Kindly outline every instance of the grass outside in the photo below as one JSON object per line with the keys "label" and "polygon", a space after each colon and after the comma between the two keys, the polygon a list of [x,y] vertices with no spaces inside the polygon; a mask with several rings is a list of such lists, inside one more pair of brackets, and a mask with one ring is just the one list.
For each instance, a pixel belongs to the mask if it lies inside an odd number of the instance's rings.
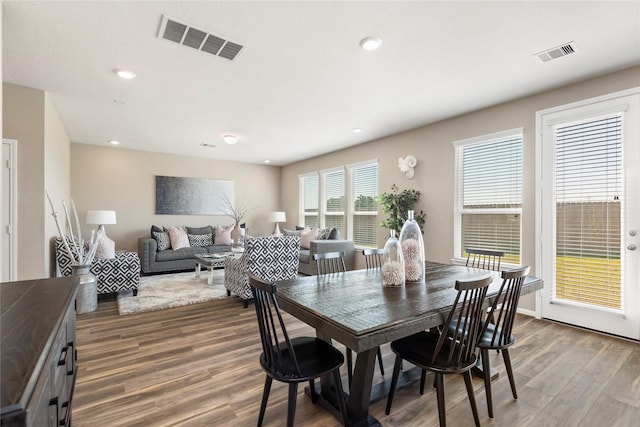
{"label": "grass outside", "polygon": [[621,266],[620,259],[609,259],[585,257],[556,256],[555,298],[615,309],[621,309]]}

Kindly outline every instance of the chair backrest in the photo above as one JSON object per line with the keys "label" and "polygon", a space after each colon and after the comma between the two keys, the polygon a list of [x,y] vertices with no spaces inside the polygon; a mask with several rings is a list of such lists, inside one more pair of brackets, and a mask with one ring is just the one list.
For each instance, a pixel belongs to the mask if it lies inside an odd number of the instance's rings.
{"label": "chair backrest", "polygon": [[[444,325],[433,355],[432,363],[447,366],[457,366],[475,361],[475,349],[480,330],[484,304],[488,287],[493,281],[493,276],[487,275],[472,280],[456,281],[455,288],[458,292],[451,310]],[[444,349],[449,351],[445,354],[440,354]],[[448,341],[449,346],[443,345]]]}
{"label": "chair backrest", "polygon": [[366,269],[372,269],[381,268],[382,264],[382,257],[385,249],[377,248],[379,249],[364,249],[363,254],[365,259]]}
{"label": "chair backrest", "polygon": [[243,256],[246,257],[246,263],[248,272],[252,273],[264,280],[269,281],[275,281],[292,279],[297,277],[299,261],[299,254],[300,248],[299,244],[300,238],[296,236],[283,236],[277,237],[267,236],[265,237],[253,237],[247,242]]}
{"label": "chair backrest", "polygon": [[318,275],[330,274],[333,273],[346,272],[346,268],[344,260],[344,252],[326,252],[324,253],[315,253],[313,257],[316,263]]}
{"label": "chair backrest", "polygon": [[501,346],[510,344],[511,336],[515,320],[515,316],[523,283],[530,270],[529,265],[513,270],[501,272],[503,281],[498,296],[494,299],[489,311],[482,335],[490,326],[493,331],[490,342],[490,346]]}
{"label": "chair backrest", "polygon": [[271,372],[290,375],[293,368],[293,374],[300,376],[301,372],[299,364],[293,347],[289,337],[277,302],[276,295],[277,288],[275,283],[263,280],[253,274],[247,273],[254,300],[264,359],[262,360],[263,366]]}
{"label": "chair backrest", "polygon": [[501,258],[506,254],[502,251],[466,248],[465,250],[467,253],[466,265],[471,267],[489,270],[499,271],[500,269]]}

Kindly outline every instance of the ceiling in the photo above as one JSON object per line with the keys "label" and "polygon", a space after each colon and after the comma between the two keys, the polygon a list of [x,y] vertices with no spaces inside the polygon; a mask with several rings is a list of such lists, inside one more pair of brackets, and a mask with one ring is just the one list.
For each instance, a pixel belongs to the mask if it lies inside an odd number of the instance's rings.
{"label": "ceiling", "polygon": [[[310,1],[298,2],[138,1],[101,2],[95,1],[3,1],[3,81],[48,91],[72,142],[105,146],[114,138],[124,148],[255,163],[270,160],[272,165],[283,165],[414,128],[443,119],[621,69],[640,64],[640,2],[596,1],[542,2],[368,1]],[[245,46],[232,61],[157,37],[162,15]],[[534,54],[575,41],[579,52],[543,64]],[[375,51],[364,51],[358,44],[365,36],[380,36],[383,45]],[[121,80],[112,70],[129,69],[138,75],[134,80]],[[221,140],[224,133],[238,136],[237,145],[227,145]]]}

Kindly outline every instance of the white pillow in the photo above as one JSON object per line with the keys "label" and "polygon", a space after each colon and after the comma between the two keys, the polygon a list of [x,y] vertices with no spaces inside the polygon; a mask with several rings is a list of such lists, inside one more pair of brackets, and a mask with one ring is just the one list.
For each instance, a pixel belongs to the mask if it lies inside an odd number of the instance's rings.
{"label": "white pillow", "polygon": [[302,232],[301,236],[300,237],[300,247],[305,249],[309,249],[310,247],[310,243],[312,240],[316,240],[318,236],[318,230],[317,228],[313,228],[309,229],[305,228]]}
{"label": "white pillow", "polygon": [[186,247],[190,247],[188,236],[186,231],[180,228],[173,226],[171,226],[168,231],[171,243],[171,249],[175,250]]}
{"label": "white pillow", "polygon": [[231,225],[224,227],[218,225],[215,227],[214,240],[214,245],[233,245],[233,240],[230,235],[231,231],[235,228],[235,224],[231,224]]}

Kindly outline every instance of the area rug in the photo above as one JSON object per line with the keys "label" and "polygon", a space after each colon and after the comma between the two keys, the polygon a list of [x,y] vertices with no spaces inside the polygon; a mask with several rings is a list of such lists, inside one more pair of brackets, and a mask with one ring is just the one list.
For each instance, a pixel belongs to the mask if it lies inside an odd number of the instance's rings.
{"label": "area rug", "polygon": [[176,307],[219,299],[226,298],[227,294],[224,285],[224,269],[214,270],[214,275],[212,285],[207,284],[208,272],[203,271],[197,280],[193,272],[140,277],[137,296],[133,296],[133,291],[125,291],[118,293],[117,299],[119,315],[133,314]]}

